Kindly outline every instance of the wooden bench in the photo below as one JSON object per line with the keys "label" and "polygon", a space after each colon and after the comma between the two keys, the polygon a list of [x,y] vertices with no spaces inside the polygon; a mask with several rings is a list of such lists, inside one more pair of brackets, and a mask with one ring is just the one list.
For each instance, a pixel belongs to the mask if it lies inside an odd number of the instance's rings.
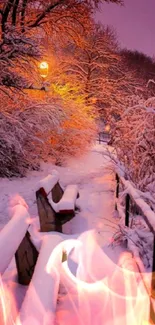
{"label": "wooden bench", "polygon": [[62,232],[62,225],[69,221],[75,216],[75,212],[77,208],[76,205],[76,200],[79,196],[78,189],[76,185],[68,185],[65,190],[62,187],[59,182],[59,175],[55,170],[51,175],[49,175],[43,179],[39,182],[37,191],[36,192],[36,197],[38,212],[40,223],[40,231],[43,232],[55,231]]}
{"label": "wooden bench", "polygon": [[[3,274],[14,255],[16,264],[18,276],[18,282],[23,285],[29,285],[38,259],[39,254],[31,239],[28,229],[31,223],[31,219],[28,211],[28,207],[25,202],[21,197],[18,197],[13,207],[12,218],[6,226],[0,231],[0,258],[1,262],[0,269],[0,273]],[[76,200],[79,196],[77,186],[75,185],[68,185],[65,190],[59,185],[59,175],[54,171],[53,174],[48,176],[39,182],[36,194],[38,211],[40,223],[40,232],[46,232],[53,231],[62,232],[62,225],[70,220],[74,217],[76,208]],[[11,245],[8,245],[8,241],[10,241]]]}

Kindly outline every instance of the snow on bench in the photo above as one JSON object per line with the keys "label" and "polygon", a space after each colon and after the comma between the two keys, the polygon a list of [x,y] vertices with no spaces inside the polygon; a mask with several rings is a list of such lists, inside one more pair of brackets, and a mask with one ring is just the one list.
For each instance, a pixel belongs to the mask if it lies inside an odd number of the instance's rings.
{"label": "snow on bench", "polygon": [[57,212],[61,214],[68,212],[69,213],[74,213],[75,209],[76,200],[78,196],[78,189],[77,185],[68,185],[65,190],[63,195],[61,199],[57,204]]}
{"label": "snow on bench", "polygon": [[37,190],[41,189],[39,188],[44,188],[45,191],[48,196],[49,194],[50,193],[52,189],[56,184],[59,180],[59,174],[55,169],[54,171],[53,169],[52,174],[50,174],[46,177],[44,179],[40,180],[37,186]]}
{"label": "snow on bench", "polygon": [[53,170],[52,173],[43,179],[38,182],[37,186],[36,197],[38,212],[40,223],[40,232],[58,231],[62,232],[62,227],[60,223],[56,221],[56,213],[55,211],[49,203],[50,198],[50,194],[51,194],[51,198],[53,202],[57,203],[61,198],[63,194],[63,190],[60,185],[59,182],[59,173],[55,170]]}
{"label": "snow on bench", "polygon": [[[76,205],[75,207],[76,200],[79,195],[78,193],[78,189],[76,185],[68,185],[64,191],[59,183],[59,173],[54,170],[51,175],[49,175],[39,182],[36,193],[36,198],[37,202],[38,212],[40,223],[40,231],[42,232],[57,231],[62,232],[62,225],[71,219],[75,215],[75,211]],[[51,198],[50,196],[51,193]]]}

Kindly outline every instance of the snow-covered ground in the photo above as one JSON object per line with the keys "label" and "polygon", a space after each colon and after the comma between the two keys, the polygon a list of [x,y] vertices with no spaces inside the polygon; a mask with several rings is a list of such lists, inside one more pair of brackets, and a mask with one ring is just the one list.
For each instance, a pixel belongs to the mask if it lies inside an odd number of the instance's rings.
{"label": "snow-covered ground", "polygon": [[[42,164],[41,171],[30,172],[26,178],[4,179],[0,179],[0,226],[1,228],[8,222],[10,217],[8,209],[9,203],[13,196],[17,194],[22,196],[25,200],[29,207],[29,212],[32,218],[37,216],[37,210],[35,194],[36,188],[39,181],[46,176],[51,173],[53,169],[59,170],[60,178],[60,182],[63,187],[69,184],[77,184],[80,192],[80,197],[76,203],[81,207],[81,211],[68,225],[64,226],[64,232],[74,233],[84,231],[92,228],[97,228],[101,235],[102,239],[107,240],[111,235],[106,233],[107,222],[110,226],[110,220],[114,221],[112,217],[114,210],[114,193],[115,189],[114,176],[109,168],[109,162],[107,158],[103,156],[102,152],[104,149],[104,145],[96,145],[89,153],[82,157],[77,159],[70,159],[66,167],[62,167],[54,166],[50,163],[46,163]],[[104,224],[103,223],[103,218],[105,219]],[[105,220],[109,218],[109,222]],[[103,234],[103,228],[104,230],[104,237]]]}
{"label": "snow-covered ground", "polygon": [[[35,191],[40,180],[49,174],[54,168],[60,173],[60,182],[63,187],[69,184],[74,184],[78,185],[80,197],[77,201],[80,210],[72,220],[63,226],[63,232],[68,235],[81,234],[80,239],[82,243],[82,254],[77,253],[76,249],[70,252],[68,260],[69,269],[66,265],[67,261],[62,264],[61,273],[61,283],[56,313],[56,323],[60,325],[69,324],[86,325],[103,325],[103,318],[105,325],[129,324],[138,325],[141,323],[133,322],[129,316],[129,322],[125,322],[123,311],[123,306],[125,299],[125,290],[123,293],[121,284],[124,278],[124,274],[116,265],[120,261],[119,263],[123,263],[120,257],[123,250],[120,247],[113,249],[107,245],[111,244],[112,237],[117,228],[118,219],[114,216],[115,179],[109,159],[103,155],[103,151],[107,149],[105,145],[95,145],[89,153],[78,159],[70,159],[65,167],[54,166],[50,163],[43,164],[40,172],[31,172],[26,178],[9,180],[7,179],[2,179],[0,185],[1,196],[0,197],[0,223],[1,229],[9,220],[8,206],[12,197],[17,194],[21,195],[25,200],[29,208],[30,217],[37,218],[37,209],[35,199]],[[13,294],[17,304],[17,309],[21,308],[20,307],[26,292],[26,288],[16,284],[16,273],[14,261],[12,261],[8,269],[4,274],[2,279]],[[111,307],[115,302],[115,307],[111,315]],[[117,293],[116,295],[118,299],[114,298],[113,290]],[[131,277],[130,282],[135,281],[135,277]],[[36,322],[37,325],[42,325],[42,322]],[[109,282],[110,275],[113,282]],[[114,320],[118,314],[118,321]],[[105,314],[104,308],[108,308]],[[29,302],[25,309],[28,310],[28,308]],[[12,245],[9,241],[7,245]],[[107,321],[105,318],[107,312]],[[25,325],[31,325],[26,322]],[[101,281],[104,277],[105,281]]]}

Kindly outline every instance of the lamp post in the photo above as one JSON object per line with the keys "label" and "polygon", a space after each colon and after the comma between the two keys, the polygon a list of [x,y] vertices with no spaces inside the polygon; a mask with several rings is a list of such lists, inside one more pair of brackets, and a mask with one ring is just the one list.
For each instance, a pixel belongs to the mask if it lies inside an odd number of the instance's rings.
{"label": "lamp post", "polygon": [[48,76],[49,66],[49,64],[45,61],[43,61],[39,63],[40,76],[42,77],[42,85],[43,83],[41,90],[46,90],[45,78]]}

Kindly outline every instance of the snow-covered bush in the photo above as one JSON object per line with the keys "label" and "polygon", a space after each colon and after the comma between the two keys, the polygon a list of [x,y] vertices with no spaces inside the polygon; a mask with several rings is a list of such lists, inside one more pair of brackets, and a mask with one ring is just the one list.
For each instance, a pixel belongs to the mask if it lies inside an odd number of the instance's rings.
{"label": "snow-covered bush", "polygon": [[[60,106],[54,105],[51,103],[38,103],[34,101],[32,104],[27,102],[28,107],[24,107],[24,102],[16,103],[16,110],[15,107],[15,102],[12,106],[12,110],[5,109],[1,110],[0,117],[0,176],[24,175],[26,168],[34,168],[38,167],[39,162],[41,158],[47,157],[50,151],[50,135],[51,129],[56,129],[64,115]],[[7,98],[5,98],[5,102],[7,103]]]}
{"label": "snow-covered bush", "polygon": [[60,157],[64,158],[69,155],[72,156],[72,155],[77,156],[82,153],[88,148],[95,137],[96,127],[90,112],[90,116],[88,113],[85,106],[80,105],[75,107],[75,103],[70,103],[69,110],[67,110],[67,119],[61,122],[61,126],[56,132],[52,132],[51,142],[53,149],[59,160]]}
{"label": "snow-covered bush", "polygon": [[152,268],[153,245],[153,234],[152,234],[144,221],[141,216],[134,216],[132,220],[132,228],[125,227],[122,221],[121,224],[120,222],[118,231],[114,234],[113,241],[112,245],[116,245],[118,244],[127,242],[128,244],[128,249],[130,249],[135,257],[137,258],[137,257],[141,259],[146,269],[148,269]]}
{"label": "snow-covered bush", "polygon": [[136,187],[143,191],[147,191],[154,192],[155,180],[155,107],[155,98],[151,98],[145,102],[139,104],[132,107],[130,107],[122,112],[119,119],[115,123],[112,129],[113,144],[117,152],[117,155],[120,161],[124,163],[126,169],[127,177],[132,180]]}
{"label": "snow-covered bush", "polygon": [[27,169],[35,169],[39,167],[41,159],[46,160],[50,157],[60,161],[64,161],[64,156],[69,155],[74,155],[86,147],[91,140],[94,134],[93,130],[94,126],[92,118],[90,118],[88,112],[84,109],[83,105],[71,102],[63,103],[62,99],[49,92],[32,90],[28,92],[27,96],[20,94],[15,94],[15,101],[13,101],[4,95],[3,100],[0,105],[0,177],[19,175],[24,175]]}
{"label": "snow-covered bush", "polygon": [[[140,266],[141,270],[145,268],[147,269],[152,267],[153,252],[154,242],[154,236],[152,231],[155,225],[155,213],[152,211],[154,207],[154,203],[153,198],[150,193],[144,193],[133,186],[130,181],[126,180],[121,175],[119,186],[119,196],[116,200],[117,208],[117,214],[120,218],[118,229],[113,237],[113,245],[120,243],[127,244],[128,249],[132,252],[137,261]],[[128,227],[125,226],[125,222],[126,208],[129,213],[129,218]],[[128,194],[129,196],[129,205],[127,208],[127,203],[126,199]],[[143,266],[141,263],[142,260]]]}

